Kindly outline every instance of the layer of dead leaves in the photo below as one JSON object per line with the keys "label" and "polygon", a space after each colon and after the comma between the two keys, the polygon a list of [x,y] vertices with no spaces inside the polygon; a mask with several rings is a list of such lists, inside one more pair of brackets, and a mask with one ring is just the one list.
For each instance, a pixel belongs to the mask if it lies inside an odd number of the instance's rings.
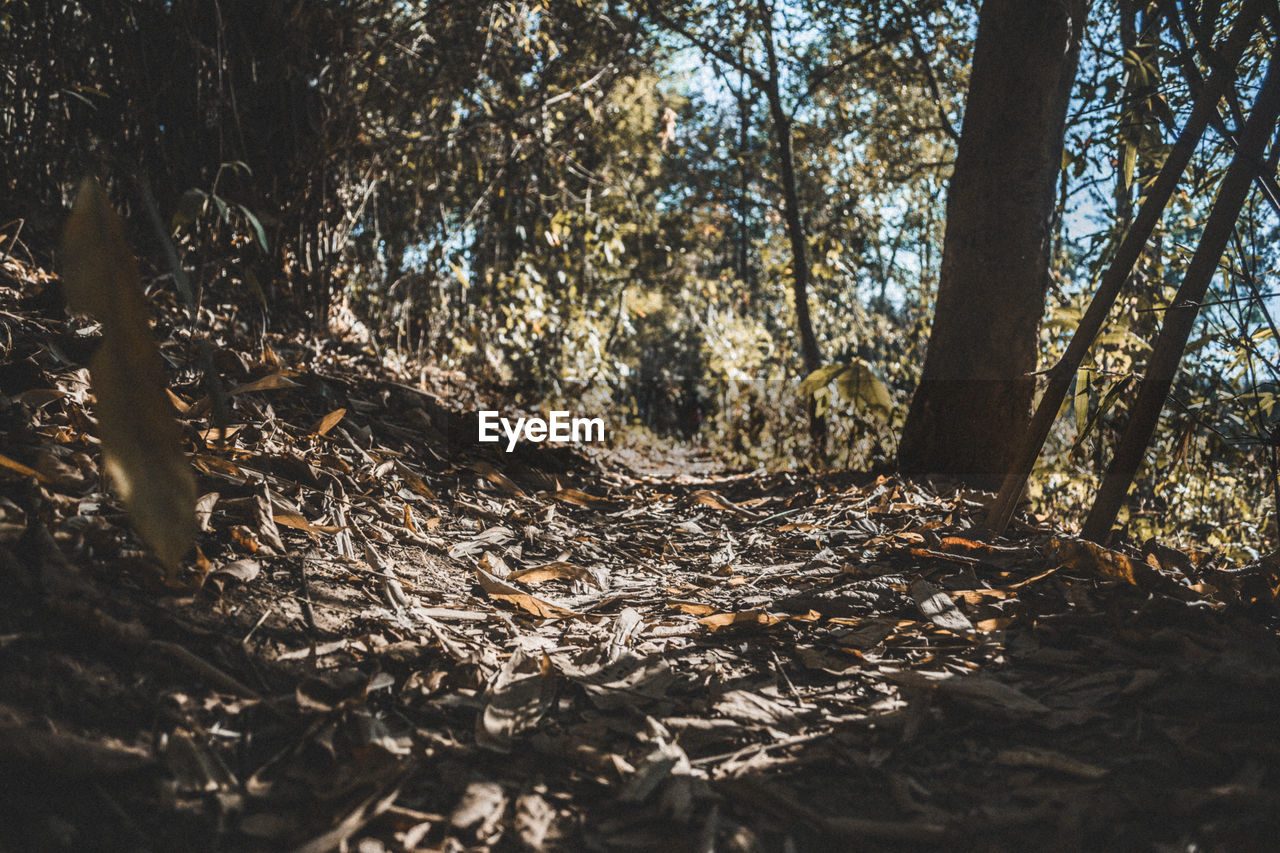
{"label": "layer of dead leaves", "polygon": [[142,550],[101,477],[84,366],[95,329],[43,307],[33,292],[49,278],[8,258],[0,282],[0,581],[0,849],[379,850],[1266,849],[1280,829],[1280,654],[1275,631],[1276,566],[1266,560],[1246,568],[1148,543],[1144,552],[1101,550],[1026,517],[1008,539],[990,540],[975,525],[987,496],[882,478],[774,476],[655,479],[548,450],[501,454],[475,444],[475,425],[425,372],[408,377],[359,341],[253,340],[231,306],[207,305],[194,332],[170,308],[159,325],[188,451],[199,474],[199,549],[176,586]]}

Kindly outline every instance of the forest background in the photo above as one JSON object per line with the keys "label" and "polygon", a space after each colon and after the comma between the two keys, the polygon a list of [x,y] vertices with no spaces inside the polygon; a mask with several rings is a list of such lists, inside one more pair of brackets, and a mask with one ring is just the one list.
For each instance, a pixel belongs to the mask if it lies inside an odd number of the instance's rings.
{"label": "forest background", "polygon": [[[229,304],[248,329],[359,325],[370,349],[405,365],[433,363],[495,385],[527,408],[613,413],[621,442],[693,440],[734,466],[892,467],[933,328],[947,222],[948,187],[962,134],[980,9],[975,2],[624,2],[593,0],[404,3],[393,0],[91,3],[6,0],[0,7],[5,72],[0,75],[0,226],[8,250],[51,259],[80,177],[103,176],[154,279],[202,306],[191,314],[191,335],[217,338],[213,317]],[[1275,41],[1276,20],[1261,3],[1108,0],[1087,5],[1067,110],[1037,351],[1041,370],[1058,360],[1169,154],[1230,32],[1250,8],[1264,7],[1260,28],[1244,45],[1229,89],[1103,329],[1087,353],[1028,487],[1034,509],[1070,525],[1080,523],[1125,424],[1164,316],[1187,270]],[[1120,524],[1131,537],[1194,541],[1248,558],[1275,547],[1275,395],[1280,392],[1272,301],[1277,221],[1274,152],[1240,213]],[[1021,437],[993,421],[994,440],[1016,447]]]}

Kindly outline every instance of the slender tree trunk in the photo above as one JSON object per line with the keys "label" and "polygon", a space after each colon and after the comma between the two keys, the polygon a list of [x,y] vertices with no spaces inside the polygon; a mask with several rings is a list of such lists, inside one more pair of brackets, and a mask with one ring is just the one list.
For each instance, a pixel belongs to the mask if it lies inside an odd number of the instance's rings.
{"label": "slender tree trunk", "polygon": [[[822,366],[821,354],[813,328],[808,299],[810,271],[807,255],[807,243],[794,164],[792,122],[783,105],[780,90],[781,85],[772,22],[773,11],[767,0],[758,0],[762,22],[768,74],[764,93],[768,102],[777,149],[783,194],[783,214],[792,250],[793,284],[797,328],[805,373],[809,374]],[[820,454],[825,448],[825,419],[817,415],[813,399],[809,398],[809,426],[815,452]]]}
{"label": "slender tree trunk", "polygon": [[821,356],[812,324],[808,301],[809,279],[809,266],[807,256],[807,241],[801,213],[793,159],[791,121],[783,109],[779,97],[775,79],[771,79],[768,96],[780,161],[780,174],[783,185],[783,212],[793,256],[793,291],[795,299],[797,328],[800,338],[802,359],[807,373],[821,368]]}
{"label": "slender tree trunk", "polygon": [[745,79],[737,102],[739,117],[738,153],[739,163],[739,183],[737,204],[738,222],[738,236],[735,261],[737,275],[750,292],[753,283],[750,268],[750,172],[747,161],[748,153],[751,106],[750,101],[746,95],[747,90]]}
{"label": "slender tree trunk", "polygon": [[1086,0],[985,0],[981,9],[972,75],[955,167],[948,191],[947,222],[935,316],[921,383],[912,400],[899,451],[899,466],[904,472],[944,474],[983,488],[998,488],[1029,420],[1038,345],[1038,331],[1048,280],[1053,217],[1066,114],[1086,15]]}
{"label": "slender tree trunk", "polygon": [[1001,534],[1012,518],[1017,502],[1067,394],[1072,380],[1101,329],[1161,217],[1212,116],[1216,115],[1219,99],[1234,77],[1234,68],[1254,30],[1261,6],[1260,0],[1247,0],[1230,35],[1221,49],[1222,62],[1199,93],[1195,104],[1158,175],[1145,197],[1134,221],[1122,240],[1063,356],[1048,372],[1047,383],[1015,462],[1010,468],[997,499],[989,511],[987,526]]}
{"label": "slender tree trunk", "polygon": [[[1129,145],[1137,145],[1140,128],[1135,119],[1140,107],[1136,104],[1140,83],[1140,69],[1130,66],[1125,73],[1123,90],[1117,118],[1118,140],[1116,155],[1119,165],[1114,193],[1115,211],[1118,227],[1122,230],[1128,226],[1132,217],[1132,183],[1133,177],[1126,151]],[[1131,62],[1135,57],[1131,56],[1137,44],[1137,26],[1138,10],[1133,0],[1122,0],[1119,4],[1119,35],[1122,54],[1126,62]]]}
{"label": "slender tree trunk", "polygon": [[1241,134],[1239,147],[1223,179],[1201,239],[1172,304],[1167,311],[1128,424],[1082,530],[1084,538],[1101,542],[1109,533],[1143,457],[1159,419],[1160,412],[1172,386],[1186,344],[1198,316],[1199,309],[1228,242],[1256,173],[1274,173],[1274,166],[1261,162],[1267,144],[1275,132],[1280,109],[1280,64],[1273,58],[1252,112]]}

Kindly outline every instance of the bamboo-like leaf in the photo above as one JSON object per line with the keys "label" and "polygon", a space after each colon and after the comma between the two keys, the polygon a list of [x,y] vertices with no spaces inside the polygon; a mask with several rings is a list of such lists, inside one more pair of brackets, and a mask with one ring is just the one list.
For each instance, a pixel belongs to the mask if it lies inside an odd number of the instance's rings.
{"label": "bamboo-like leaf", "polygon": [[1122,179],[1122,185],[1125,190],[1128,190],[1131,184],[1136,163],[1137,157],[1137,147],[1136,143],[1126,141],[1123,150]]}
{"label": "bamboo-like leaf", "polygon": [[1074,410],[1077,435],[1083,434],[1087,422],[1090,375],[1090,369],[1086,367],[1081,367],[1076,374],[1074,401]]}
{"label": "bamboo-like leaf", "polygon": [[256,215],[251,212],[249,208],[242,204],[236,204],[253,230],[259,245],[264,253],[269,252],[268,242],[265,231],[260,221]]}
{"label": "bamboo-like leaf", "polygon": [[1114,405],[1121,395],[1132,382],[1134,376],[1130,375],[1118,380],[1108,389],[1098,406],[1090,416],[1082,429],[1078,431],[1077,437],[1072,449],[1078,449],[1095,428],[1101,419]]}
{"label": "bamboo-like leaf", "polygon": [[100,186],[89,178],[82,184],[64,235],[64,283],[70,308],[93,316],[103,327],[103,342],[89,363],[105,469],[122,499],[136,529],[153,552],[172,573],[191,546],[196,528],[194,476],[180,445],[180,432],[166,388],[161,357],[151,334],[145,299],[135,260],[127,245],[123,225]]}

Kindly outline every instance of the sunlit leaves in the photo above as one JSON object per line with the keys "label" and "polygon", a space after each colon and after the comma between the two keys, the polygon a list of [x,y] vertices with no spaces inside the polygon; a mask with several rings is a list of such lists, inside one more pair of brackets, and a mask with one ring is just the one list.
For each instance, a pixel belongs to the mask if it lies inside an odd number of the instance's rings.
{"label": "sunlit leaves", "polygon": [[825,393],[827,386],[833,383],[841,399],[852,405],[856,411],[865,411],[886,419],[893,411],[893,400],[890,391],[868,363],[860,359],[852,362],[826,365],[809,374],[800,384],[799,394],[822,395],[822,401],[826,401],[829,409],[829,399]]}

